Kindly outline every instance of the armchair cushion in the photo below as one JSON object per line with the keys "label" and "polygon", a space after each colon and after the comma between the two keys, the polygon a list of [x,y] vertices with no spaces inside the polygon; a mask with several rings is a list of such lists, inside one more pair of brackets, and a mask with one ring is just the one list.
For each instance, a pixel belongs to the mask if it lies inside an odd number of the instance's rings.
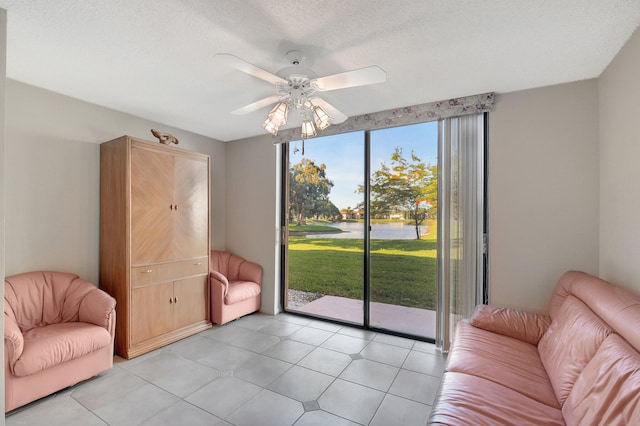
{"label": "armchair cushion", "polygon": [[261,291],[260,286],[254,282],[240,281],[236,281],[229,285],[227,294],[225,298],[225,304],[229,305],[237,303],[251,298],[259,295]]}
{"label": "armchair cushion", "polygon": [[91,353],[110,344],[111,336],[105,328],[81,322],[68,322],[39,327],[30,330],[24,334],[25,345],[22,355],[13,366],[13,373],[17,376],[27,376]]}

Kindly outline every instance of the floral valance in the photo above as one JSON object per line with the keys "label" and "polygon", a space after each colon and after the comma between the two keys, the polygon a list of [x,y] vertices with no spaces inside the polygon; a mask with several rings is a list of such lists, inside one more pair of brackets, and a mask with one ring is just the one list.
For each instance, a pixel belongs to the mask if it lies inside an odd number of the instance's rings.
{"label": "floral valance", "polygon": [[[325,136],[357,131],[372,130],[431,121],[458,116],[487,112],[493,110],[494,98],[494,92],[477,95],[463,97],[394,109],[351,117],[342,123],[333,125],[320,132],[318,136]],[[273,139],[275,145],[300,139],[300,128],[295,128],[282,131]]]}

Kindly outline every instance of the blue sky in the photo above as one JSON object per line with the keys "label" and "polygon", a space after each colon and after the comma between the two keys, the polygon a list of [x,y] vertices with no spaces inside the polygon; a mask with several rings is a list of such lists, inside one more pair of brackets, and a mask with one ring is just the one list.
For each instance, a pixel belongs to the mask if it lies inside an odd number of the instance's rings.
{"label": "blue sky", "polygon": [[[349,207],[354,208],[362,199],[362,195],[354,192],[363,183],[364,165],[364,131],[345,134],[314,138],[305,142],[305,158],[313,160],[318,164],[325,163],[327,176],[335,184],[328,198],[340,209]],[[390,163],[391,155],[396,147],[401,147],[404,157],[409,159],[412,149],[423,162],[430,164],[437,164],[437,122],[424,123],[379,130],[371,132],[371,166],[372,172],[378,169],[382,162]],[[301,154],[301,142],[290,143],[290,160],[292,164],[300,162],[303,157]],[[300,152],[292,153],[296,146]]]}

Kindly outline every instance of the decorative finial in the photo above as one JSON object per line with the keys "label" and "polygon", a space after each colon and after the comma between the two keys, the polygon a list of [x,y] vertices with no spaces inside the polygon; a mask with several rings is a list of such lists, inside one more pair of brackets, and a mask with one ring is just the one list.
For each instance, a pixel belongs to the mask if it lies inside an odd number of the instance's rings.
{"label": "decorative finial", "polygon": [[161,132],[157,130],[153,129],[151,129],[151,133],[157,138],[159,139],[159,143],[165,144],[169,144],[173,143],[177,145],[179,143],[178,139],[174,136],[170,134]]}

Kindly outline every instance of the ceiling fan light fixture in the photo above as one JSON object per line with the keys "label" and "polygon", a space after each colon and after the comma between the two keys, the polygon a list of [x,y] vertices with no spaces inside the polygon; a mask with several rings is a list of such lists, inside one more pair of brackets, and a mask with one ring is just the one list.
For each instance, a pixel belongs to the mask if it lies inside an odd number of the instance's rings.
{"label": "ceiling fan light fixture", "polygon": [[275,124],[272,120],[271,118],[267,118],[263,124],[262,125],[263,129],[270,133],[274,136],[276,136],[279,128],[279,125]]}
{"label": "ceiling fan light fixture", "polygon": [[313,114],[315,125],[319,130],[323,130],[329,127],[333,118],[327,114],[320,106],[313,106]]}
{"label": "ceiling fan light fixture", "polygon": [[[318,131],[323,130],[336,123],[343,123],[348,117],[321,98],[312,97],[317,91],[323,92],[380,83],[386,81],[386,72],[379,67],[374,65],[317,78],[313,71],[300,65],[305,56],[301,51],[289,51],[286,55],[292,66],[280,70],[278,75],[272,73],[231,54],[216,54],[214,58],[252,76],[275,85],[277,94],[272,95],[232,111],[233,115],[241,115],[256,111],[275,102],[275,106],[270,112],[267,119],[262,126],[265,130],[275,136],[281,126],[286,125],[289,109],[298,109],[303,118],[301,133],[303,138],[316,136]],[[319,102],[324,108],[315,104]],[[332,112],[330,116],[326,109]]]}
{"label": "ceiling fan light fixture", "polygon": [[314,137],[317,135],[316,127],[313,122],[313,121],[307,118],[305,118],[302,123],[301,130],[301,134],[303,139]]}
{"label": "ceiling fan light fixture", "polygon": [[285,124],[287,119],[289,107],[286,102],[280,101],[276,105],[271,111],[268,116],[270,121],[277,126],[281,126]]}

